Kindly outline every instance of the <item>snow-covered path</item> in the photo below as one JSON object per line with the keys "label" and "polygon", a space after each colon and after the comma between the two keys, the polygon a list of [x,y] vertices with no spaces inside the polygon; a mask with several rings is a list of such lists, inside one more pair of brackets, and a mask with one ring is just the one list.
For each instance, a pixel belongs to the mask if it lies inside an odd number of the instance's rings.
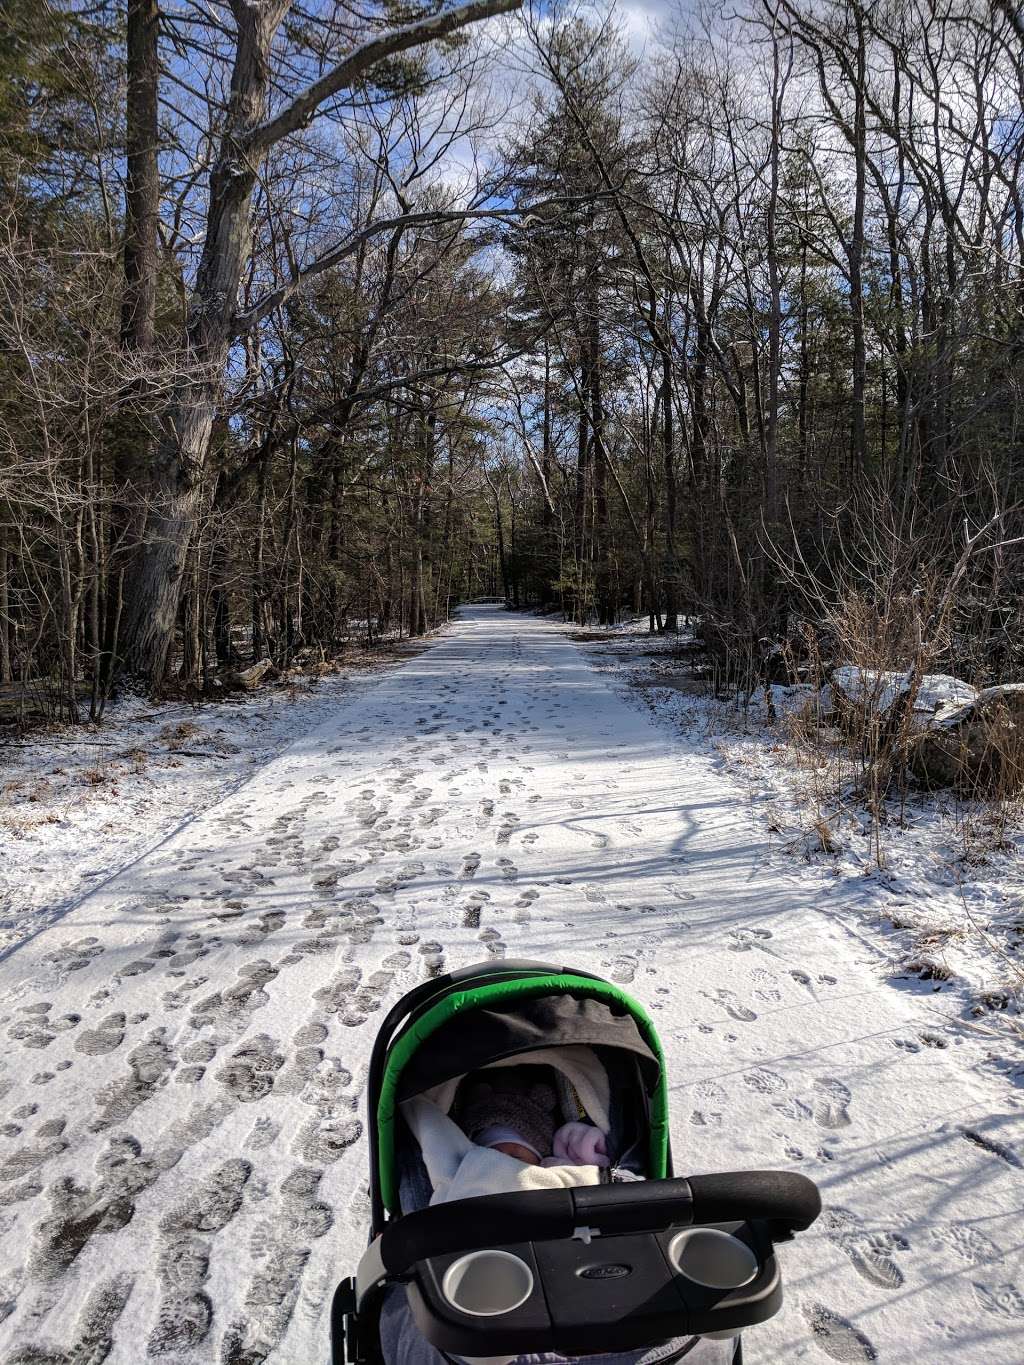
{"label": "snow-covered path", "polygon": [[235,792],[0,962],[4,1047],[0,1075],[0,1360],[100,1362],[136,1362],[302,1365],[325,1360],[329,1293],[360,1252],[366,1212],[361,1078],[382,1010],[425,974],[502,953],[581,965],[628,984],[659,1022],[672,1076],[674,1147],[679,1172],[760,1166],[799,1168],[820,1182],[828,1209],[818,1228],[783,1251],[788,1301],[778,1319],[748,1335],[749,1361],[1015,1362],[1024,1359],[1024,1115],[1005,1079],[985,1063],[987,1043],[887,981],[883,950],[818,875],[774,860],[741,795],[705,752],[659,726],[615,691],[555,625],[480,607],[425,653],[350,700]]}

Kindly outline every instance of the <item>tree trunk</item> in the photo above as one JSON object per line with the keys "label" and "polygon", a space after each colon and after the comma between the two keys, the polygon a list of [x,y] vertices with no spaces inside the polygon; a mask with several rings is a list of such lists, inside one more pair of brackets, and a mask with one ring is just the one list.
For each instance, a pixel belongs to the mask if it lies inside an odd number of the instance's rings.
{"label": "tree trunk", "polygon": [[581,366],[581,372],[578,414],[578,437],[574,499],[575,579],[571,591],[571,612],[573,619],[581,624],[585,621],[587,538],[586,529],[589,447],[588,395],[589,387],[588,365],[585,359]]}
{"label": "tree trunk", "polygon": [[[144,490],[151,472],[152,442],[151,429],[132,406],[149,402],[143,368],[150,362],[155,342],[160,201],[158,148],[159,0],[128,0],[126,38],[127,91],[125,115],[126,156],[123,285],[120,332],[123,352],[137,361],[141,371],[131,388],[124,421],[115,445],[112,471],[115,490],[109,521],[110,552],[108,559],[108,577],[135,584],[132,560],[142,539],[145,520]],[[118,591],[108,591],[100,670],[107,690],[119,663],[120,585]],[[117,622],[113,609],[118,603]]]}
{"label": "tree trunk", "polygon": [[122,659],[127,670],[159,684],[169,667],[183,570],[202,495],[212,431],[229,349],[240,280],[250,249],[251,230],[249,213],[257,166],[241,151],[241,144],[260,124],[266,109],[270,49],[275,31],[288,6],[284,0],[265,6],[236,7],[238,30],[230,98],[223,137],[211,175],[207,231],[187,318],[187,341],[194,372],[183,378],[171,403],[167,426],[155,454],[156,470],[146,534],[126,596],[122,634]]}
{"label": "tree trunk", "polygon": [[852,365],[851,463],[854,477],[866,472],[867,454],[865,405],[866,397],[866,352],[863,273],[866,195],[866,40],[864,15],[859,3],[855,7],[857,39],[854,126],[854,160],[855,182],[853,227],[848,256],[853,350]]}
{"label": "tree trunk", "polygon": [[152,350],[155,337],[160,196],[158,157],[158,92],[159,70],[158,41],[159,18],[158,0],[128,0],[126,38],[127,79],[124,275],[121,322],[122,344],[144,354]]}
{"label": "tree trunk", "polygon": [[375,64],[483,19],[518,7],[522,0],[481,0],[398,28],[359,45],[265,122],[273,42],[292,0],[237,0],[230,6],[236,25],[230,94],[209,184],[206,232],[184,330],[189,369],[176,384],[158,450],[152,517],[126,599],[123,625],[124,663],[130,671],[158,683],[169,665],[182,572],[204,486],[212,427],[234,330],[240,280],[250,255],[252,195],[263,158],[276,143],[307,125],[323,103],[358,85]]}
{"label": "tree trunk", "polygon": [[8,535],[6,527],[0,525],[0,683],[9,683],[13,681],[12,655],[11,643],[13,632],[10,611],[10,567],[11,559],[8,547]]}
{"label": "tree trunk", "polygon": [[595,601],[598,623],[602,625],[614,624],[614,607],[611,599],[610,544],[610,524],[607,493],[607,450],[605,444],[605,420],[602,389],[601,360],[601,333],[597,292],[594,288],[589,297],[590,361],[591,366],[590,389],[590,418],[592,437],[594,477],[594,525]]}
{"label": "tree trunk", "polygon": [[665,323],[666,341],[661,349],[662,379],[660,393],[662,409],[662,448],[665,485],[665,527],[668,568],[665,584],[665,614],[663,628],[666,632],[678,630],[678,561],[676,545],[677,507],[674,449],[673,394],[671,356],[667,340],[668,320],[666,313]]}

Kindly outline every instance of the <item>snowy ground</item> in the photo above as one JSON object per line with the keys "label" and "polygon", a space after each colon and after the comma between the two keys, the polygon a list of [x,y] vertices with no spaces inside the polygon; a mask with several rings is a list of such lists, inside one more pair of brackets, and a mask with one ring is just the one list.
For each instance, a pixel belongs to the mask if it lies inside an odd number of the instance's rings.
{"label": "snowy ground", "polygon": [[[1007,1362],[1019,1359],[1024,1320],[1024,1111],[1012,1078],[1009,1034],[990,1035],[949,1008],[943,982],[891,981],[891,948],[864,913],[863,889],[781,852],[726,758],[635,704],[554,624],[481,607],[422,655],[375,682],[295,704],[293,744],[237,770],[194,819],[165,786],[163,837],[145,852],[125,834],[124,869],[78,900],[51,880],[31,903],[39,932],[21,932],[0,964],[5,1036],[0,1107],[0,1360],[12,1363],[160,1359],[180,1365],[323,1361],[330,1290],[361,1250],[366,1210],[361,1081],[380,1010],[426,973],[506,952],[597,969],[628,985],[655,1014],[669,1058],[676,1166],[691,1171],[767,1166],[799,1168],[820,1182],[828,1210],[815,1229],[782,1251],[788,1300],[780,1316],[747,1336],[749,1361]],[[3,852],[19,841],[0,827]]]}
{"label": "snowy ground", "polygon": [[690,665],[687,638],[649,636],[644,618],[601,632],[570,630],[584,645],[597,668],[664,723],[678,730],[735,779],[754,818],[764,830],[780,863],[809,864],[842,883],[842,899],[854,907],[888,954],[895,983],[921,978],[943,996],[935,1005],[972,1023],[977,1034],[1001,1043],[990,1056],[1019,1086],[1024,1084],[1024,804],[963,800],[951,791],[913,791],[891,797],[879,821],[872,820],[855,790],[856,758],[837,731],[802,731],[794,722],[816,692],[809,688],[772,686],[775,721],[768,720],[764,695],[758,691],[744,706],[714,699]]}
{"label": "snowy ground", "polygon": [[321,677],[301,678],[218,704],[153,706],[146,698],[130,695],[108,707],[102,726],[66,727],[0,743],[0,955],[54,921],[112,876],[126,873],[129,865],[245,782],[288,744],[336,712],[339,702],[375,682],[380,669],[394,664],[394,645],[381,652],[355,655],[359,664]]}

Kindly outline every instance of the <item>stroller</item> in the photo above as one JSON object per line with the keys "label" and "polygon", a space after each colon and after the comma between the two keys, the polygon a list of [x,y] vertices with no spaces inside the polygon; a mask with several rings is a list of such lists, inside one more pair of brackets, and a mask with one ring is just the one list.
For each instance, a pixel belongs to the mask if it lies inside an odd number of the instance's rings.
{"label": "stroller", "polygon": [[[773,1246],[810,1226],[822,1208],[816,1185],[797,1173],[761,1171],[673,1178],[669,1136],[668,1088],[662,1051],[653,1023],[641,1006],[613,984],[591,974],[525,960],[475,965],[425,982],[404,996],[386,1017],[373,1047],[368,1078],[371,1238],[354,1277],[341,1281],[331,1312],[332,1365],[430,1365],[434,1362],[591,1361],[653,1365],[686,1359],[688,1365],[742,1361],[741,1330],[770,1318],[782,1304],[781,1280]],[[505,1192],[433,1204],[422,1154],[405,1115],[416,1096],[453,1095],[462,1077],[501,1065],[549,1060],[556,1070],[565,1056],[589,1058],[607,1078],[610,1168],[600,1183]],[[559,1072],[560,1092],[582,1111],[579,1093]]]}

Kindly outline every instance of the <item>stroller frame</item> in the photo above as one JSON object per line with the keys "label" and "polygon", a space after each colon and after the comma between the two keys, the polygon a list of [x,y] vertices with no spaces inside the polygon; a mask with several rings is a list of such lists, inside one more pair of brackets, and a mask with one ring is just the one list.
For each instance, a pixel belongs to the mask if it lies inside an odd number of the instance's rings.
{"label": "stroller frame", "polygon": [[[470,966],[423,982],[399,1000],[384,1019],[372,1049],[367,1080],[370,1162],[370,1243],[355,1276],[339,1284],[330,1310],[333,1365],[382,1365],[378,1318],[387,1288],[403,1282],[419,1329],[447,1360],[449,1352],[469,1358],[549,1349],[569,1354],[638,1349],[681,1336],[741,1329],[772,1316],[781,1304],[781,1282],[772,1246],[808,1226],[821,1210],[817,1188],[805,1177],[789,1172],[752,1172],[674,1179],[668,1131],[665,1065],[653,1023],[631,998],[597,975],[533,961],[505,960]],[[414,1049],[463,1010],[563,993],[628,1012],[659,1067],[659,1082],[651,1096],[649,1177],[646,1181],[485,1196],[400,1214],[395,1175],[395,1122],[399,1080]],[[455,1262],[476,1251],[527,1262],[539,1284],[543,1331],[529,1301],[521,1310],[473,1320],[446,1300],[446,1278]],[[680,1230],[699,1226],[743,1243],[756,1262],[757,1274],[726,1292],[687,1285],[679,1298],[680,1273],[664,1266]],[[633,1266],[654,1268],[639,1273],[635,1286],[644,1288],[647,1273],[661,1285],[618,1318],[607,1311],[618,1286],[599,1283],[605,1274],[631,1273]],[[549,1278],[556,1284],[555,1297],[563,1321],[553,1326],[542,1309],[550,1290]],[[585,1257],[592,1238],[597,1238],[605,1268],[572,1266]],[[733,1345],[733,1365],[743,1360],[739,1336]],[[682,1359],[692,1348],[692,1339],[670,1359]]]}

